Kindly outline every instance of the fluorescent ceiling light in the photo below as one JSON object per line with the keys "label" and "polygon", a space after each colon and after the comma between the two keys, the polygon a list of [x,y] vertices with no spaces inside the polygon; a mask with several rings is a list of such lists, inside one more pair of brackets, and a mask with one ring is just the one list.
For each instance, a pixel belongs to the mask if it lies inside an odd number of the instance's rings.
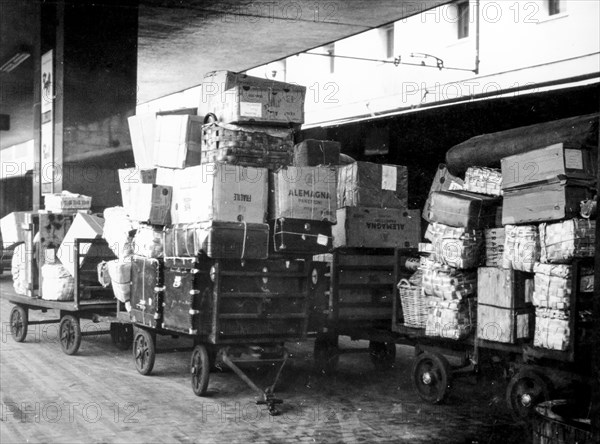
{"label": "fluorescent ceiling light", "polygon": [[30,53],[26,52],[19,52],[10,59],[0,67],[0,72],[10,73],[13,70],[23,62],[30,57]]}

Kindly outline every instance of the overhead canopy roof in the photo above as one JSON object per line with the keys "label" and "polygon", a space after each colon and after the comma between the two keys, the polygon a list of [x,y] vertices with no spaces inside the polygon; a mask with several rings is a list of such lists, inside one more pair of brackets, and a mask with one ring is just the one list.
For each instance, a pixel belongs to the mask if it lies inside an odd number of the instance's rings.
{"label": "overhead canopy roof", "polygon": [[[204,72],[223,69],[242,71],[341,39],[421,12],[452,0],[303,0],[139,0],[138,77],[138,104],[200,84]],[[5,148],[33,139],[33,61],[31,57],[10,73],[0,73],[2,96],[0,112],[10,115],[11,130],[1,133],[0,147]],[[31,51],[40,27],[35,21],[35,0],[0,0],[0,26],[1,32],[0,63],[4,63],[18,51]],[[98,0],[97,4],[115,4],[122,8],[132,7],[128,1]]]}
{"label": "overhead canopy roof", "polygon": [[387,24],[449,2],[451,0],[295,0],[291,1],[215,0],[193,0],[184,2],[176,0],[140,0],[140,8],[138,74],[138,104],[200,84],[203,74],[209,71],[225,69],[235,71],[242,71]]}

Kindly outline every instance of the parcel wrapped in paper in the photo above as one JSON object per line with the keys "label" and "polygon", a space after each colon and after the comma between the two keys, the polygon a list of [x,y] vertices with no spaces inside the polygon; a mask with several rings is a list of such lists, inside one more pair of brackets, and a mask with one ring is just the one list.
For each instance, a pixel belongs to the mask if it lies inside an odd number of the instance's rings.
{"label": "parcel wrapped in paper", "polygon": [[447,301],[431,298],[429,302],[429,308],[426,325],[425,336],[433,336],[456,340],[460,340],[468,337],[475,328],[475,312],[474,308],[475,302],[473,297],[462,301]]}
{"label": "parcel wrapped in paper", "polygon": [[555,350],[564,351],[568,350],[571,334],[569,323],[568,313],[561,310],[555,310],[547,308],[536,308],[535,328],[534,339],[534,346]]}
{"label": "parcel wrapped in paper", "polygon": [[588,219],[571,219],[555,223],[542,223],[539,227],[541,250],[541,262],[548,263],[570,263],[573,258],[593,257],[595,253],[595,238],[596,222]]}
{"label": "parcel wrapped in paper", "polygon": [[570,306],[572,282],[571,280],[572,272],[572,268],[570,265],[558,264],[548,264],[536,263],[534,266],[534,282],[533,305],[540,307],[565,310]]}
{"label": "parcel wrapped in paper", "polygon": [[464,190],[477,193],[494,196],[503,196],[502,185],[502,174],[500,170],[486,167],[469,167],[465,173]]}
{"label": "parcel wrapped in paper", "polygon": [[426,237],[431,240],[433,247],[433,257],[436,261],[449,266],[460,269],[467,269],[474,268],[482,264],[484,256],[484,240],[483,231],[451,227],[438,223],[431,223],[427,230]]}
{"label": "parcel wrapped in paper", "polygon": [[459,300],[475,294],[477,289],[477,271],[462,271],[434,261],[427,259],[421,269],[423,274],[422,285],[424,295],[429,296],[433,296],[447,300]]}
{"label": "parcel wrapped in paper", "polygon": [[534,264],[540,260],[540,239],[537,226],[533,225],[525,225],[521,226],[511,225],[505,225],[505,242],[503,256],[502,267],[528,272],[533,272]]}

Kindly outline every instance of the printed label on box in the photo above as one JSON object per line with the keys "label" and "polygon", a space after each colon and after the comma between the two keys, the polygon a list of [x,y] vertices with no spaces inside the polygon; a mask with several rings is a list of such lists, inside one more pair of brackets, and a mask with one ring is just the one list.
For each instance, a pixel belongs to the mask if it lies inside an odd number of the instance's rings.
{"label": "printed label on box", "polygon": [[262,117],[262,103],[248,102],[240,102],[240,115],[247,117],[258,117],[258,118]]}
{"label": "printed label on box", "polygon": [[565,164],[566,169],[583,169],[583,155],[581,150],[573,149],[564,149]]}
{"label": "printed label on box", "polygon": [[382,165],[382,184],[381,188],[384,190],[396,191],[397,185],[397,171],[396,167],[386,165]]}

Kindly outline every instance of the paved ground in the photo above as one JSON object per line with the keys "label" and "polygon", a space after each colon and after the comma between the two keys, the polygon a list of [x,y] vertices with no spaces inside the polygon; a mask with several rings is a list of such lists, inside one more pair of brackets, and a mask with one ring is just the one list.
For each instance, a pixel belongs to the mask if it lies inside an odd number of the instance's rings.
{"label": "paved ground", "polygon": [[[512,422],[503,402],[503,384],[497,381],[468,378],[458,380],[447,404],[434,406],[421,403],[410,382],[412,348],[398,346],[395,369],[383,372],[375,372],[366,354],[343,355],[336,376],[327,376],[315,373],[312,367],[312,341],[288,345],[294,357],[284,371],[282,383],[278,392],[285,400],[282,415],[273,418],[254,403],[254,393],[231,372],[211,373],[209,397],[199,398],[192,393],[188,376],[189,352],[159,353],[152,376],[142,376],[136,372],[130,351],[118,351],[107,336],[85,337],[77,356],[64,355],[56,338],[57,324],[32,326],[25,343],[15,343],[9,334],[8,320],[11,304],[2,299],[0,306],[2,337],[0,344],[0,392],[1,396],[0,441],[4,444],[15,442],[156,442],[245,443],[259,442],[358,443],[390,442],[397,443],[528,443],[529,433]],[[158,348],[190,344],[183,339],[159,338]],[[12,291],[10,276],[0,276],[0,292]],[[344,347],[362,347],[365,343],[341,340]],[[253,376],[266,385],[268,379],[260,372],[252,372]],[[50,318],[53,314],[34,312],[32,319]]]}

